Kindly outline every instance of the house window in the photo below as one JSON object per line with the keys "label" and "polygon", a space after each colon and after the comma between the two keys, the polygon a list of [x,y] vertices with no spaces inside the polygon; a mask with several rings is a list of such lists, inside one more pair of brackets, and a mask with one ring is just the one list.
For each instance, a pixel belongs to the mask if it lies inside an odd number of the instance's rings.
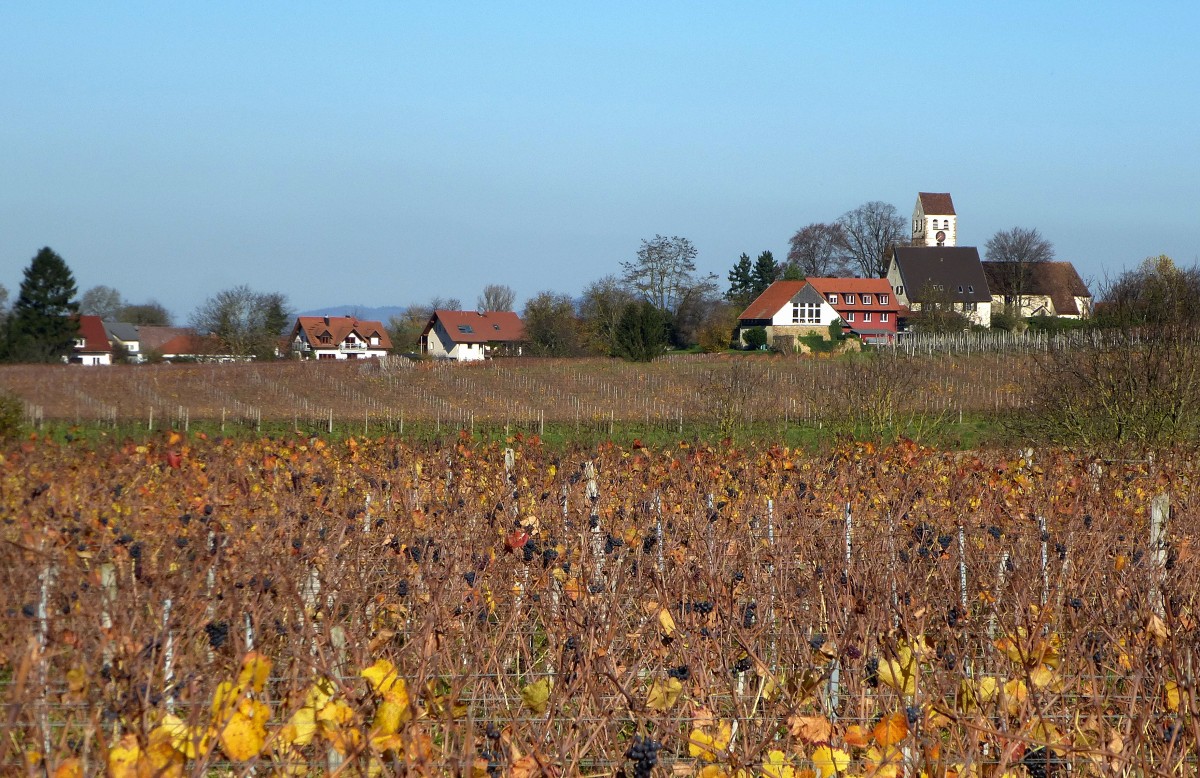
{"label": "house window", "polygon": [[973,285],[968,285],[967,288],[968,293],[974,293],[974,290]]}
{"label": "house window", "polygon": [[332,338],[329,333],[324,333],[318,337],[321,344],[331,344]]}
{"label": "house window", "polygon": [[847,312],[845,316],[847,322],[851,322],[851,323],[855,321],[855,312]]}
{"label": "house window", "polygon": [[800,305],[800,319],[798,323],[803,324],[820,324],[820,304],[814,303],[805,303]]}
{"label": "house window", "polygon": [[962,285],[959,285],[958,287],[958,291],[960,294],[963,293],[964,290]]}
{"label": "house window", "polygon": [[473,334],[473,330],[472,325],[466,324],[457,325],[457,329],[460,334]]}
{"label": "house window", "polygon": [[795,303],[792,306],[792,324],[798,324],[800,320],[800,305]]}
{"label": "house window", "polygon": [[883,322],[888,322],[889,320],[889,314],[885,312],[880,314],[880,321]]}
{"label": "house window", "polygon": [[977,303],[973,302],[965,302],[962,308],[966,311],[977,311]]}
{"label": "house window", "polygon": [[[899,297],[904,294],[904,287],[905,286],[901,285],[896,287],[896,293]],[[887,300],[884,300],[883,303],[886,304]]]}
{"label": "house window", "polygon": [[869,312],[864,312],[863,315],[863,322],[868,322],[872,321],[872,314]]}
{"label": "house window", "polygon": [[862,296],[862,301],[864,305],[869,305],[873,304],[872,295],[864,293]]}
{"label": "house window", "polygon": [[[889,295],[885,294],[881,294],[879,301],[881,305],[887,305],[889,302]],[[902,287],[901,292],[902,294]]]}
{"label": "house window", "polygon": [[853,293],[846,293],[845,296],[845,302],[848,304],[855,304],[856,300],[856,295]]}
{"label": "house window", "polygon": [[828,294],[828,302],[832,305],[836,305],[838,302],[838,294]]}

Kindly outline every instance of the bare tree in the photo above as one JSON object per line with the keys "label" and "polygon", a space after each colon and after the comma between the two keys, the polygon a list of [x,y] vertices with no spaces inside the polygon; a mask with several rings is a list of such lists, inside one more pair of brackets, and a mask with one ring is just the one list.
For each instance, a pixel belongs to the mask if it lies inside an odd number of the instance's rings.
{"label": "bare tree", "polygon": [[849,273],[853,263],[853,258],[847,250],[845,233],[839,223],[812,223],[797,231],[790,240],[788,263],[797,269],[801,275],[816,277],[836,277]]}
{"label": "bare tree", "polygon": [[461,301],[456,298],[445,298],[436,295],[427,304],[411,304],[400,314],[391,317],[388,323],[388,329],[395,351],[402,354],[416,351],[419,347],[421,334],[436,310],[461,310]]}
{"label": "bare tree", "polygon": [[291,316],[285,296],[277,293],[259,294],[243,284],[220,292],[208,299],[192,314],[191,325],[201,332],[217,336],[229,353],[238,356],[255,356],[268,358],[274,356],[283,325]]}
{"label": "bare tree", "polygon": [[986,259],[990,262],[1001,263],[1005,266],[1001,275],[1006,306],[1015,306],[1015,311],[1019,316],[1024,306],[1024,298],[1029,293],[1036,265],[1054,260],[1054,245],[1042,236],[1036,228],[1015,227],[997,232],[985,243]]}
{"label": "bare tree", "polygon": [[170,312],[160,303],[154,300],[141,304],[129,304],[124,306],[117,315],[117,321],[138,325],[172,326],[172,318]]}
{"label": "bare tree", "polygon": [[697,278],[695,262],[698,251],[686,238],[656,235],[653,239],[643,241],[637,253],[637,261],[621,262],[623,272],[622,281],[645,300],[661,310],[675,316],[681,304],[687,300],[706,295],[716,290],[716,275],[711,273]]}
{"label": "bare tree", "polygon": [[837,222],[843,233],[847,250],[862,277],[882,277],[886,276],[893,248],[902,240],[903,233],[907,226],[907,220],[901,218],[894,206],[878,201],[870,201],[842,215]]}
{"label": "bare tree", "polygon": [[481,312],[503,312],[512,311],[517,293],[510,287],[502,284],[489,284],[484,287],[482,294],[477,298],[476,309]]}
{"label": "bare tree", "polygon": [[99,285],[91,288],[84,292],[80,299],[80,313],[86,315],[95,315],[104,320],[112,320],[117,318],[125,304],[119,291],[109,286]]}
{"label": "bare tree", "polygon": [[634,296],[615,275],[608,275],[588,285],[583,291],[579,304],[579,317],[584,344],[588,350],[601,355],[613,355],[615,347],[615,334],[622,315],[627,305],[635,300]]}

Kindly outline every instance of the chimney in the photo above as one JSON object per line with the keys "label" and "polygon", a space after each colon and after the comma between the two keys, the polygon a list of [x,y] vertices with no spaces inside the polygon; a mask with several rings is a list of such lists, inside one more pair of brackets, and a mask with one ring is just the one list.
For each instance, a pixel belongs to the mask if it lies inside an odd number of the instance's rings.
{"label": "chimney", "polygon": [[329,326],[330,322],[330,317],[327,315],[323,316],[325,326]]}

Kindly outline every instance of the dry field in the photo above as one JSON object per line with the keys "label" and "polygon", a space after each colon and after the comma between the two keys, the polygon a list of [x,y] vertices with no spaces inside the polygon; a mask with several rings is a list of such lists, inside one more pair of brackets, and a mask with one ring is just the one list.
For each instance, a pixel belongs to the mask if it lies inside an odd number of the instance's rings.
{"label": "dry field", "polygon": [[909,357],[881,354],[875,361],[732,356],[683,356],[638,366],[613,360],[499,360],[477,365],[395,362],[350,363],[285,362],[260,364],[123,366],[93,370],[70,366],[0,366],[0,386],[27,400],[33,418],[105,425],[182,426],[191,421],[208,420],[253,427],[263,422],[290,423],[307,430],[323,429],[331,422],[339,428],[398,431],[402,423],[474,428],[480,426],[538,431],[541,424],[566,424],[603,431],[616,422],[631,422],[673,430],[697,424],[831,420],[853,413],[931,417],[1005,412],[1029,405],[1029,378],[1036,368],[1026,354]]}
{"label": "dry field", "polygon": [[[7,445],[0,460],[0,584],[6,593],[0,644],[0,770],[7,774],[112,775],[539,775],[878,776],[1195,775],[1197,768],[1197,462],[1185,453],[1163,453],[1149,462],[1109,462],[1059,451],[946,454],[905,443],[886,448],[849,443],[821,456],[777,447],[544,447],[528,435],[497,443],[416,444],[390,437],[332,442],[303,435],[230,439],[162,431],[134,442],[61,443],[33,438]],[[121,381],[136,374],[154,394],[127,395],[127,405],[187,400],[210,414],[235,397],[284,413],[302,397],[448,398],[496,393],[492,414],[515,402],[569,413],[563,392],[588,388],[587,402],[618,409],[617,387],[642,387],[669,408],[696,386],[662,367],[572,373],[572,363],[534,363],[526,371],[414,369],[394,375],[307,366],[68,371],[42,394],[48,411],[82,392],[100,403],[121,402]],[[770,381],[803,380],[805,368],[772,362]]]}

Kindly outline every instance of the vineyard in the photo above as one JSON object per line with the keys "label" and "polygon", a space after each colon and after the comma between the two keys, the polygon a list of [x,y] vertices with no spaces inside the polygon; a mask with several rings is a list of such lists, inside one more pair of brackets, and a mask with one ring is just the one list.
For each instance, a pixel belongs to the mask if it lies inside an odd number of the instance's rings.
{"label": "vineyard", "polygon": [[24,399],[30,423],[60,422],[124,430],[187,429],[202,421],[224,433],[282,426],[307,433],[338,432],[362,435],[498,431],[546,434],[547,424],[566,431],[575,439],[588,432],[597,440],[610,438],[617,429],[679,433],[710,427],[729,433],[741,427],[766,424],[774,433],[795,424],[832,425],[850,419],[868,431],[905,426],[910,434],[931,423],[1007,413],[1027,407],[1032,401],[1030,378],[1038,372],[1031,353],[909,355],[883,351],[874,359],[795,359],[748,357],[682,356],[640,365],[610,360],[497,360],[480,366],[410,361],[400,358],[360,363],[287,362],[221,365],[162,365],[85,370],[69,366],[0,366],[0,387]]}
{"label": "vineyard", "polygon": [[[767,445],[712,444],[547,446],[524,430],[501,442],[482,442],[459,417],[454,438],[420,443],[393,434],[331,440],[305,433],[230,437],[176,429],[73,445],[35,434],[5,446],[0,464],[0,583],[6,592],[0,644],[0,771],[35,775],[460,775],[525,777],[562,775],[857,776],[1195,775],[1197,754],[1197,462],[1185,451],[1119,462],[1054,450],[942,453],[906,441],[886,447],[843,442],[820,454]],[[253,365],[222,373],[170,366],[140,394],[122,384],[120,369],[48,384],[35,395],[50,415],[85,397],[126,410],[190,401],[194,419],[238,400],[274,413],[330,393],[360,404],[405,396],[429,417],[458,395],[492,403],[488,414],[573,413],[560,391],[579,391],[581,413],[602,415],[612,387],[642,375],[656,412],[695,404],[694,385],[654,365],[607,379],[551,363],[522,375],[489,366],[476,371],[328,372],[269,373]],[[804,369],[770,364],[770,382],[806,381]],[[969,379],[947,369],[946,387]]]}

